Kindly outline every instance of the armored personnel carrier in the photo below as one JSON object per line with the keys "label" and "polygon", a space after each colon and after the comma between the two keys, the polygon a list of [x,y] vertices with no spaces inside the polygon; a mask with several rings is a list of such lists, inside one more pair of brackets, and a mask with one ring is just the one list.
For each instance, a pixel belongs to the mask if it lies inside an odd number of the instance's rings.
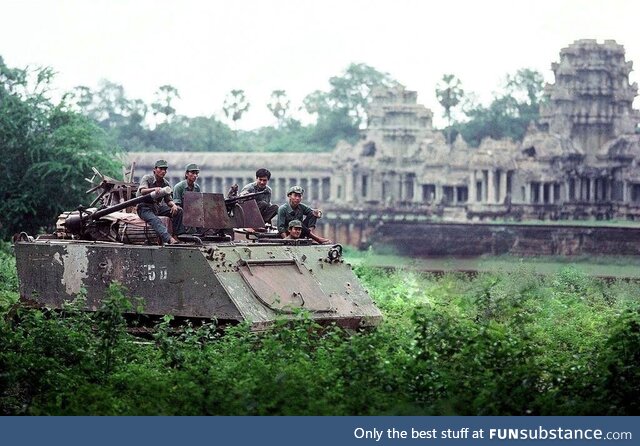
{"label": "armored personnel carrier", "polygon": [[[264,225],[253,195],[224,200],[223,194],[187,192],[184,198],[184,224],[197,229],[191,234],[179,237],[180,243],[162,246],[155,233],[135,212],[136,204],[159,197],[154,193],[135,198],[136,184],[131,181],[118,181],[95,172],[103,180],[88,192],[99,192],[91,206],[60,214],[55,234],[32,237],[23,233],[15,238],[15,250],[21,300],[31,305],[58,309],[81,292],[86,292],[86,310],[94,311],[100,307],[108,286],[115,281],[124,285],[130,296],[143,298],[144,314],[152,316],[172,315],[178,319],[201,320],[216,320],[221,324],[248,322],[254,330],[265,329],[278,318],[294,318],[303,311],[319,323],[335,323],[346,328],[373,327],[381,321],[382,315],[343,258],[341,245],[317,245],[305,240],[285,240],[273,237],[267,232],[234,230],[234,228],[258,228]],[[160,193],[171,193],[170,187]]]}

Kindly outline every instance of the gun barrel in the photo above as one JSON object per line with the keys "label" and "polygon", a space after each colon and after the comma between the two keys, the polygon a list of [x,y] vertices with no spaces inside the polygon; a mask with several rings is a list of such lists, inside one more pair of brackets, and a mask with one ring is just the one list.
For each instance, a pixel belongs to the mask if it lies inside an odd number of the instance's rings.
{"label": "gun barrel", "polygon": [[241,202],[256,198],[257,197],[267,192],[266,189],[265,190],[253,193],[251,193],[230,198],[225,199],[225,204],[227,205],[231,205],[238,202]]}
{"label": "gun barrel", "polygon": [[148,194],[139,196],[110,207],[99,210],[90,214],[70,215],[65,221],[64,226],[70,231],[74,233],[79,233],[82,231],[82,227],[85,223],[96,220],[104,216],[141,203],[151,203],[158,198],[164,197],[172,192],[171,186],[166,186],[158,192],[152,192]]}

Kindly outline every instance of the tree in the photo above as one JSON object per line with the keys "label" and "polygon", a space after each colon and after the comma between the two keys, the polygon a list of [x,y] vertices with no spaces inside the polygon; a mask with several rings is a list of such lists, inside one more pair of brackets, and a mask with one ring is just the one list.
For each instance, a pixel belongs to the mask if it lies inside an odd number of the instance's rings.
{"label": "tree", "polygon": [[388,74],[381,72],[372,67],[365,64],[357,64],[351,63],[341,76],[330,77],[329,83],[331,87],[328,92],[317,90],[306,96],[303,101],[303,105],[308,113],[317,115],[316,127],[312,142],[320,144],[333,144],[342,138],[352,142],[357,139],[360,127],[367,123],[366,109],[370,101],[370,92],[377,87],[392,87],[401,85]]}
{"label": "tree", "polygon": [[286,121],[287,116],[290,106],[290,101],[287,97],[285,90],[274,90],[271,94],[270,100],[267,105],[267,107],[278,121],[278,127],[282,127]]}
{"label": "tree", "polygon": [[399,85],[389,74],[381,72],[372,67],[365,64],[357,64],[351,63],[342,75],[331,77],[329,81],[331,88],[327,93],[317,90],[305,97],[303,104],[308,113],[315,114],[320,118],[324,115],[339,112],[347,115],[356,129],[367,122],[366,110],[369,103],[371,90],[376,87],[391,87]]}
{"label": "tree", "polygon": [[543,100],[544,86],[544,79],[542,74],[537,71],[526,68],[517,71],[515,75],[507,75],[507,77],[505,89],[508,95],[516,100],[519,118],[527,124],[531,121],[538,119],[540,106]]}
{"label": "tree", "polygon": [[234,128],[237,128],[237,121],[241,119],[242,115],[249,110],[250,104],[246,98],[244,90],[240,89],[233,89],[226,97],[223,106],[223,111],[226,117],[232,121],[234,125]]}
{"label": "tree", "polygon": [[151,105],[155,117],[160,114],[165,115],[165,122],[170,122],[175,115],[176,111],[172,104],[177,99],[181,99],[178,90],[174,87],[170,85],[161,85],[155,93],[155,100]]}
{"label": "tree", "polygon": [[451,74],[445,74],[440,82],[436,87],[436,96],[439,102],[444,108],[444,114],[447,120],[447,142],[451,144],[452,109],[458,105],[464,95],[461,82],[458,78]]}
{"label": "tree", "polygon": [[71,104],[76,106],[77,110],[81,113],[86,116],[90,116],[92,112],[92,106],[94,102],[94,93],[89,87],[80,85],[82,86],[76,86],[67,96],[67,100],[71,101]]}
{"label": "tree", "polygon": [[53,74],[49,68],[40,68],[30,72],[25,69],[8,68],[0,57],[0,155],[4,164],[12,167],[3,172],[4,177],[0,185],[0,214],[2,218],[0,237],[4,239],[20,230],[35,233],[44,228],[51,228],[57,216],[65,210],[71,210],[83,203],[87,205],[91,198],[84,193],[89,187],[84,178],[95,167],[105,174],[115,176],[122,167],[116,151],[104,132],[87,118],[70,110],[67,103],[53,104],[46,96]]}
{"label": "tree", "polygon": [[466,141],[473,146],[478,146],[483,138],[490,137],[494,139],[509,138],[520,142],[525,134],[530,122],[538,120],[539,110],[543,96],[544,83],[542,74],[536,71],[528,69],[522,69],[517,71],[515,75],[508,75],[502,93],[494,95],[492,102],[487,107],[471,103],[465,113],[469,120],[456,125],[457,129]]}
{"label": "tree", "polygon": [[94,104],[93,113],[96,120],[105,128],[114,128],[126,124],[127,118],[130,114],[131,108],[129,99],[126,96],[125,91],[123,86],[103,79],[100,83],[100,88],[94,96]]}
{"label": "tree", "polygon": [[167,150],[188,151],[240,151],[237,135],[227,125],[213,117],[205,117],[201,116],[192,118],[178,115],[172,122],[159,124],[156,128],[149,132],[150,145],[159,149]]}

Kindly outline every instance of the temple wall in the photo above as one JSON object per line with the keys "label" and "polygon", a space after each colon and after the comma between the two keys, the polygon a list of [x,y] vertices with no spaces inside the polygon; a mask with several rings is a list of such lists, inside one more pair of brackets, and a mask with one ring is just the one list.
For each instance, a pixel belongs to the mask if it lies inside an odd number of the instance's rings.
{"label": "temple wall", "polygon": [[432,112],[417,102],[417,93],[400,86],[372,91],[367,126],[356,144],[340,143],[330,153],[214,153],[208,152],[128,153],[128,161],[137,163],[136,178],[151,172],[155,159],[167,159],[170,167],[167,176],[172,186],[181,180],[185,164],[196,163],[201,167],[199,182],[204,192],[226,193],[232,184],[244,185],[254,180],[254,170],[263,167],[271,171],[272,203],[284,204],[288,187],[298,185],[307,190],[302,201],[325,211],[325,218],[319,228],[325,236],[355,246],[366,245],[378,226],[391,220],[409,223],[452,221],[601,220],[640,220],[640,134],[635,133],[640,119],[640,112],[632,107],[638,85],[628,83],[632,64],[624,59],[624,48],[613,41],[578,40],[560,51],[560,61],[552,64],[556,82],[545,87],[546,101],[541,108],[539,122],[531,124],[522,141],[484,139],[478,148],[469,147],[460,136],[454,143],[447,143],[442,133],[432,127]]}
{"label": "temple wall", "polygon": [[640,227],[633,228],[553,225],[528,225],[524,224],[506,225],[493,224],[399,223],[389,222],[379,227],[371,236],[371,245],[380,252],[392,248],[399,254],[413,257],[464,256],[497,255],[531,256],[548,255],[576,256],[583,255],[640,255]]}

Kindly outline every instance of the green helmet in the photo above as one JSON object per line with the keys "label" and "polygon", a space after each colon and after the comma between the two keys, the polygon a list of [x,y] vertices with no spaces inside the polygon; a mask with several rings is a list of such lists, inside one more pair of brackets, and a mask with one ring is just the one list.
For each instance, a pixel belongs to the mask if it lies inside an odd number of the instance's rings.
{"label": "green helmet", "polygon": [[294,228],[302,228],[303,226],[300,220],[292,220],[288,225],[288,227],[289,229]]}
{"label": "green helmet", "polygon": [[168,168],[168,163],[166,160],[162,159],[155,161],[155,168]]}
{"label": "green helmet", "polygon": [[197,164],[191,163],[186,166],[185,171],[194,171],[199,172],[200,170]]}
{"label": "green helmet", "polygon": [[287,197],[288,196],[293,193],[297,193],[303,195],[304,193],[304,189],[300,186],[296,186],[298,185],[290,187],[287,193]]}

